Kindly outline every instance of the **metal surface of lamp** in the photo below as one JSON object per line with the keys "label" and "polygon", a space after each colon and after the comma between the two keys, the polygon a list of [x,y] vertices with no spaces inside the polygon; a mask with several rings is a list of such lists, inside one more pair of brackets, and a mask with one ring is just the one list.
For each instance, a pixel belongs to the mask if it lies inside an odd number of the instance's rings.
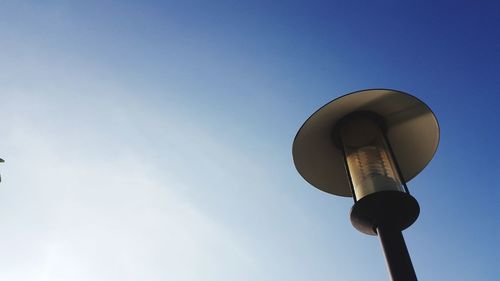
{"label": "metal surface of lamp", "polygon": [[439,143],[439,127],[436,119],[429,107],[413,96],[399,91],[384,89],[374,89],[356,92],[341,97],[325,105],[308,118],[295,137],[292,152],[295,166],[304,179],[320,190],[336,195],[353,197],[354,205],[351,210],[351,221],[354,227],[363,233],[380,236],[392,280],[417,280],[401,232],[412,224],[417,218],[420,210],[417,201],[409,193],[406,183],[419,173],[433,157]]}

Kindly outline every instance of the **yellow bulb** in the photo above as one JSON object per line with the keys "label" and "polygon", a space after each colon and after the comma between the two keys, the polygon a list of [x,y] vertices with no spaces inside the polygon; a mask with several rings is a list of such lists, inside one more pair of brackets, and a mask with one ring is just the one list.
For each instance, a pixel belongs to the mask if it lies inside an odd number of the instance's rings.
{"label": "yellow bulb", "polygon": [[341,132],[341,137],[352,182],[356,201],[367,195],[376,192],[389,190],[406,192],[398,175],[395,164],[384,138],[382,131],[377,123],[372,120],[365,118],[355,118],[345,124]]}
{"label": "yellow bulb", "polygon": [[347,154],[347,162],[351,176],[356,197],[358,200],[363,197],[371,193],[386,190],[390,190],[405,191],[395,172],[389,156],[388,151],[379,146],[370,145],[355,149],[351,149]]}

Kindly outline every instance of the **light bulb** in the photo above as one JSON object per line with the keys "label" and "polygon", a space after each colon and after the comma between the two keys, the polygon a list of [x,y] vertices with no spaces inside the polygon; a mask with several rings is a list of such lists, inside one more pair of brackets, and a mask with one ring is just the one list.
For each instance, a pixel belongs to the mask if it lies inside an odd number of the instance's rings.
{"label": "light bulb", "polygon": [[358,200],[367,195],[380,191],[389,190],[405,192],[404,187],[398,175],[396,168],[396,164],[391,154],[379,124],[368,116],[360,115],[349,119],[342,125],[340,134],[353,187],[354,197]]}

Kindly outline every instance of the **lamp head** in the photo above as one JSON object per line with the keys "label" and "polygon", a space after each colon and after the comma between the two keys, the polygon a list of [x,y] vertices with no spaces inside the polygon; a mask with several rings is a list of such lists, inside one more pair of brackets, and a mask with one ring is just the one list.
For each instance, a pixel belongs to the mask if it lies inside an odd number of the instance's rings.
{"label": "lamp head", "polygon": [[[367,190],[353,190],[352,182],[355,188],[355,178],[360,180],[369,178],[374,189],[403,189],[405,183],[420,173],[433,157],[439,143],[439,127],[435,116],[428,106],[415,97],[400,91],[385,89],[375,89],[355,92],[336,99],[322,107],[306,120],[295,137],[292,150],[294,163],[298,171],[304,179],[317,188],[333,195],[363,197],[371,192]],[[386,167],[372,167],[371,173],[365,170],[375,159],[379,163],[386,163]],[[358,165],[358,172],[353,169],[360,161],[365,161],[364,166]],[[364,186],[370,186],[365,181]]]}

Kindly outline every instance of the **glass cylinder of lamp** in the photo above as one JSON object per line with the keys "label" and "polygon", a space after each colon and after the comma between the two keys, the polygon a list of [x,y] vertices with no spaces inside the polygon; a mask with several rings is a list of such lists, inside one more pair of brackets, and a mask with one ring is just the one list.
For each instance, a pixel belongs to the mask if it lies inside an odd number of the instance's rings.
{"label": "glass cylinder of lamp", "polygon": [[376,117],[369,114],[363,114],[359,113],[348,117],[342,123],[340,129],[340,137],[345,155],[346,159],[346,163],[350,176],[353,190],[356,201],[370,194],[381,191],[395,191],[406,192],[402,181],[397,171],[396,163],[386,142],[381,124]]}

